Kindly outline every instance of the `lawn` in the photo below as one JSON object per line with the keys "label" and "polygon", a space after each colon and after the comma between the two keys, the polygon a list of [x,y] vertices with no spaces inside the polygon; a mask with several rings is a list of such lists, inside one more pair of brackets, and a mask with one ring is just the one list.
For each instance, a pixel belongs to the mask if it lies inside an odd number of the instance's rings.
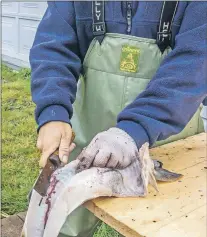
{"label": "lawn", "polygon": [[[29,69],[22,69],[18,72],[14,71],[3,65],[2,68],[2,207],[2,216],[5,217],[12,214],[24,211],[27,209],[28,202],[27,201],[27,196],[38,174],[38,162],[40,154],[36,148],[36,124],[34,120],[34,104],[32,103],[30,91],[30,73]],[[103,223],[93,237],[119,237],[118,233]]]}
{"label": "lawn", "polygon": [[30,90],[29,72],[26,68],[19,72],[15,72],[4,66],[2,68],[2,211],[5,213],[10,215],[27,209],[27,195],[32,186],[33,183],[38,174],[38,159],[39,155],[35,147],[36,131],[36,127],[33,114],[34,106],[31,101]]}

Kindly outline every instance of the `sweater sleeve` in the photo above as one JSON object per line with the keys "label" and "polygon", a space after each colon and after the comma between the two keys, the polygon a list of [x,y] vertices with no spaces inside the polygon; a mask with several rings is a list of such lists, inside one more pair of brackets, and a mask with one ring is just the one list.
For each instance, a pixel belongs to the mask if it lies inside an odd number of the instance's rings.
{"label": "sweater sleeve", "polygon": [[81,69],[81,63],[77,37],[76,33],[75,16],[73,2],[48,2],[48,7],[38,27],[33,45],[30,51],[30,61],[32,74],[31,77],[31,88],[33,101],[36,105],[35,116],[39,128],[46,123],[52,121],[61,121],[69,123],[72,116],[72,104],[74,101],[77,88],[77,82]]}
{"label": "sweater sleeve", "polygon": [[179,32],[175,39],[175,48],[166,56],[153,78],[150,82],[145,90],[128,106],[119,114],[118,119],[117,126],[127,132],[135,141],[139,149],[144,142],[149,142],[151,147],[157,140],[163,140],[174,134],[176,134],[183,130],[202,102],[207,94],[207,19],[207,2],[195,2],[188,3],[185,12],[181,27]]}

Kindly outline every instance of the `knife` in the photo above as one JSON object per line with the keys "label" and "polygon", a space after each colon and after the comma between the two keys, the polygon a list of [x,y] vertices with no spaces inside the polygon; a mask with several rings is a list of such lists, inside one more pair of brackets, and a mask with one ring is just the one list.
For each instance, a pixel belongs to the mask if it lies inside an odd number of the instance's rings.
{"label": "knife", "polygon": [[[29,192],[28,199],[30,201],[32,193],[33,189],[34,190],[42,197],[46,196],[47,190],[49,186],[51,176],[54,172],[56,170],[62,166],[58,153],[58,150],[56,150],[47,160],[47,162],[44,168],[41,170],[39,175],[33,186],[32,190]],[[75,133],[73,132],[72,131],[72,136],[71,143],[74,141],[75,137]]]}

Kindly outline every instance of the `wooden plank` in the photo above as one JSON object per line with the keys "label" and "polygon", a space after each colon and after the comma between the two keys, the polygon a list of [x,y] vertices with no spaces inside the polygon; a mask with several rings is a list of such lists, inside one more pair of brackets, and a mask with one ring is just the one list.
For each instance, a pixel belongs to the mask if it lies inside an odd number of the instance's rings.
{"label": "wooden plank", "polygon": [[[192,137],[165,145],[161,147],[153,148],[151,152],[153,156],[162,161],[166,168],[176,171],[180,171],[184,176],[182,180],[171,183],[158,183],[159,187],[160,193],[156,195],[155,191],[150,188],[149,195],[145,198],[100,198],[87,203],[86,205],[88,209],[105,222],[110,225],[125,236],[130,237],[141,236],[152,237],[155,232],[158,237],[160,232],[169,237],[169,232],[163,231],[166,229],[170,231],[172,227],[172,234],[176,229],[182,230],[182,222],[185,228],[185,221],[181,218],[183,218],[190,213],[198,212],[198,210],[205,210],[206,206],[206,169],[203,167],[206,167],[206,134],[203,133]],[[188,229],[183,229],[187,237],[188,235],[187,230]],[[184,236],[175,235],[175,237],[185,237]],[[176,220],[183,220],[180,222],[176,222]],[[175,226],[179,224],[178,228]]]}
{"label": "wooden plank", "polygon": [[85,207],[97,216],[100,220],[104,221],[104,222],[112,227],[120,233],[125,236],[130,237],[143,237],[140,235],[135,231],[126,225],[121,222],[117,219],[112,216],[110,216],[107,212],[103,212],[103,210],[97,207],[94,202],[90,201],[84,204]]}
{"label": "wooden plank", "polygon": [[163,161],[165,167],[174,171],[182,171],[182,170],[195,165],[206,160],[206,154],[207,135],[206,133],[202,133],[185,139],[174,142],[158,147],[151,149],[150,153],[153,159],[154,158]]}
{"label": "wooden plank", "polygon": [[207,237],[206,226],[207,221],[206,216],[206,207],[205,205],[189,213],[165,226],[161,228],[155,232],[148,235],[151,237],[166,237],[166,233],[168,233],[167,237]]}

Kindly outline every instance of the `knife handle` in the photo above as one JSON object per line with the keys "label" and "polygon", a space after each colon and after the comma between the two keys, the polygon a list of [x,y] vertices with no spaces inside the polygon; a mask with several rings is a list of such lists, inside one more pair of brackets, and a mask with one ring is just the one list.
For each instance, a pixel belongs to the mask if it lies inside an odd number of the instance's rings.
{"label": "knife handle", "polygon": [[[61,163],[59,156],[59,152],[57,149],[49,158],[50,161],[53,165],[56,170],[58,167],[60,167]],[[73,130],[72,133],[71,143],[73,142],[75,138],[75,134]]]}
{"label": "knife handle", "polygon": [[58,153],[58,151],[56,151],[49,157],[49,161],[53,164],[55,170],[56,169],[59,167],[60,167],[61,163]]}

